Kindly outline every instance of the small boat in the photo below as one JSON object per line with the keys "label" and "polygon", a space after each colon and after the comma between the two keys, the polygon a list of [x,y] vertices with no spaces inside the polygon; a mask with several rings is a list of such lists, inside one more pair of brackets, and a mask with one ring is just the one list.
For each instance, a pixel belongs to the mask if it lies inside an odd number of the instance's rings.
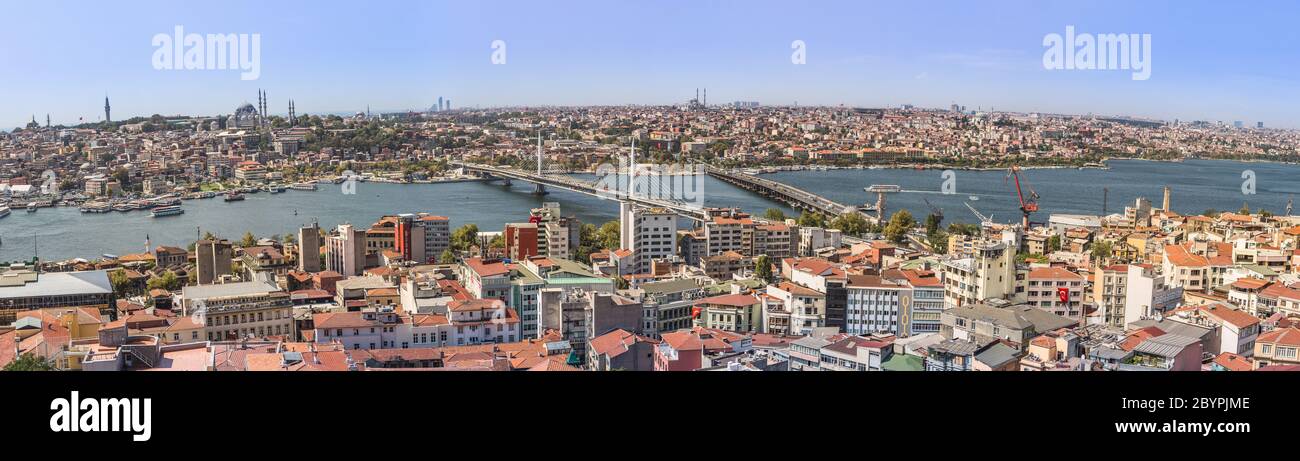
{"label": "small boat", "polygon": [[0,218],[6,217],[11,214],[11,209],[7,206],[0,206]]}
{"label": "small boat", "polygon": [[231,192],[226,194],[224,201],[229,202],[237,201],[241,201],[246,198],[241,194],[236,192]]}
{"label": "small boat", "polygon": [[128,212],[133,210],[134,208],[133,206],[127,203],[119,203],[112,206],[111,208],[113,211],[124,212]]}
{"label": "small boat", "polygon": [[183,214],[184,210],[179,206],[175,205],[167,206],[156,207],[151,210],[151,217],[157,218],[160,217]]}
{"label": "small boat", "polygon": [[282,193],[286,190],[284,186],[279,184],[274,184],[268,187],[268,191],[273,194]]}
{"label": "small boat", "polygon": [[39,207],[35,202],[28,204],[26,211],[29,213],[33,213],[37,211]]}

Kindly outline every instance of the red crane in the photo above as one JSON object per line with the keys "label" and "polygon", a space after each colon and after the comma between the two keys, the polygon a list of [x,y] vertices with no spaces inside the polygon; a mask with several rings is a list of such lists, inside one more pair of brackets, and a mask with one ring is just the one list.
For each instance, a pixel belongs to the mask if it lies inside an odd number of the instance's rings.
{"label": "red crane", "polygon": [[1022,222],[1022,227],[1027,231],[1030,226],[1030,214],[1038,211],[1038,206],[1037,201],[1039,196],[1026,181],[1023,188],[1028,190],[1028,198],[1022,190],[1021,169],[1017,166],[1012,166],[1009,170],[1008,178],[1014,178],[1016,190],[1021,210],[1023,215]]}

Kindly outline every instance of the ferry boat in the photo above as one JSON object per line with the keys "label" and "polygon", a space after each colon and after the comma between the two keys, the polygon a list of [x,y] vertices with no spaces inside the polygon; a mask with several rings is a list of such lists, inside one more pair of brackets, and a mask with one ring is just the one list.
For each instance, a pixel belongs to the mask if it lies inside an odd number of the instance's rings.
{"label": "ferry boat", "polygon": [[289,186],[291,188],[295,190],[306,191],[314,191],[318,189],[315,183],[297,183]]}
{"label": "ferry boat", "polygon": [[284,186],[280,184],[275,184],[268,186],[268,191],[273,194],[282,193],[286,190]]}
{"label": "ferry boat", "polygon": [[172,205],[170,206],[164,206],[156,207],[151,210],[151,217],[155,218],[159,217],[177,215],[184,213],[184,211],[179,205]]}
{"label": "ferry boat", "polygon": [[83,205],[80,209],[81,212],[86,213],[103,213],[111,211],[112,209],[111,205],[101,202],[88,202]]}
{"label": "ferry boat", "polygon": [[110,208],[114,211],[123,212],[128,212],[134,210],[134,207],[128,203],[117,203]]}
{"label": "ferry boat", "polygon": [[0,218],[7,217],[11,212],[10,208],[7,206],[0,206]]}
{"label": "ferry boat", "polygon": [[245,199],[243,195],[237,192],[231,192],[226,194],[224,201],[229,202],[237,201],[241,201]]}

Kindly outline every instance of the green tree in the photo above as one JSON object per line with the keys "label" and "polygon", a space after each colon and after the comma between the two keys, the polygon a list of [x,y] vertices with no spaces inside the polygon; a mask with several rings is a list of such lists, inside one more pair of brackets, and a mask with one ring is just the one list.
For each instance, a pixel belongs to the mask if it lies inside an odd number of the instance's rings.
{"label": "green tree", "polygon": [[1047,246],[1048,252],[1055,252],[1061,250],[1061,239],[1059,235],[1052,235],[1047,241]]}
{"label": "green tree", "polygon": [[479,229],[476,224],[471,223],[462,226],[453,231],[451,238],[451,246],[458,251],[465,252],[478,243],[478,239]]}
{"label": "green tree", "polygon": [[24,353],[13,361],[3,367],[3,371],[53,371],[54,367],[46,360],[31,353]]}
{"label": "green tree", "polygon": [[803,227],[814,227],[825,228],[827,224],[826,216],[818,212],[810,213],[806,212],[802,212],[797,220],[797,225]]}
{"label": "green tree", "polygon": [[1097,241],[1092,244],[1090,252],[1092,260],[1104,260],[1110,258],[1112,254],[1112,243],[1105,241]]}
{"label": "green tree", "polygon": [[1248,205],[1249,204],[1243,203],[1243,206],[1238,210],[1238,214],[1244,215],[1248,215],[1251,214],[1251,211]]}
{"label": "green tree", "polygon": [[765,218],[774,221],[783,222],[786,218],[785,214],[782,210],[775,208],[769,208],[765,211],[764,216]]}
{"label": "green tree", "polygon": [[769,283],[773,281],[773,275],[771,259],[768,255],[764,254],[755,259],[755,276],[759,279]]}
{"label": "green tree", "polygon": [[883,231],[888,240],[897,244],[905,242],[906,234],[917,224],[909,211],[904,209],[896,212],[891,216],[888,224]]}
{"label": "green tree", "polygon": [[256,236],[250,232],[246,232],[243,236],[240,243],[242,247],[249,247],[256,246],[257,242]]}
{"label": "green tree", "polygon": [[850,236],[859,236],[869,231],[872,226],[866,220],[864,216],[860,213],[853,212],[842,214],[833,219],[829,224],[829,228],[837,229]]}
{"label": "green tree", "polygon": [[597,236],[600,247],[598,249],[607,249],[612,250],[619,249],[621,245],[620,230],[620,222],[616,220],[604,223],[597,232]]}
{"label": "green tree", "polygon": [[156,275],[148,280],[147,285],[150,290],[159,289],[163,289],[169,291],[174,291],[180,289],[182,285],[181,281],[172,271],[166,271],[160,276]]}
{"label": "green tree", "polygon": [[925,224],[927,236],[933,235],[940,228],[943,218],[937,215],[932,213],[927,216],[926,219]]}
{"label": "green tree", "polygon": [[449,248],[444,250],[438,258],[437,261],[440,264],[448,264],[456,261],[456,253],[451,249]]}
{"label": "green tree", "polygon": [[115,294],[118,298],[123,298],[128,297],[132,288],[130,279],[126,275],[125,270],[120,269],[109,272],[109,278]]}

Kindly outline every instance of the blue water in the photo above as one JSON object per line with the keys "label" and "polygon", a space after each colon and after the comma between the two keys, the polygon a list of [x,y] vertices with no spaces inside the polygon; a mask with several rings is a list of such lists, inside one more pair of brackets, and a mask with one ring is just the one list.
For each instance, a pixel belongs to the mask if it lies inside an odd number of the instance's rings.
{"label": "blue water", "polygon": [[[427,212],[451,217],[453,227],[473,222],[486,231],[500,231],[505,223],[526,221],[529,210],[549,200],[561,203],[563,213],[594,224],[617,218],[617,203],[557,189],[543,198],[532,194],[532,184],[517,182],[509,188],[498,183],[468,182],[460,183],[408,185],[372,183],[359,183],[356,195],[342,195],[340,186],[324,184],[316,192],[290,191],[280,194],[249,194],[244,201],[226,203],[219,198],[185,201],[183,215],[152,219],[147,212],[84,214],[74,207],[44,208],[33,214],[18,210],[0,220],[0,260],[30,259],[35,238],[42,259],[94,258],[104,253],[120,254],[144,251],[146,235],[154,245],[188,246],[201,231],[236,240],[248,230],[261,237],[296,232],[296,228],[315,219],[325,228],[346,222],[367,226],[386,213]],[[1172,208],[1181,213],[1200,213],[1208,208],[1235,211],[1247,202],[1254,211],[1262,207],[1280,215],[1290,195],[1300,193],[1300,165],[1197,160],[1180,163],[1112,160],[1110,169],[1039,169],[1025,171],[1025,179],[1040,195],[1040,213],[1034,216],[1035,222],[1045,222],[1049,213],[1101,214],[1103,188],[1109,188],[1109,212],[1116,213],[1139,197],[1146,197],[1159,207],[1163,185],[1173,187]],[[999,222],[1019,221],[1018,203],[1004,171],[956,171],[956,194],[904,193],[889,196],[887,209],[907,209],[921,217],[929,212],[923,198],[944,211],[947,221],[976,222],[975,216],[962,205],[967,201]],[[862,188],[874,184],[896,184],[907,190],[940,191],[943,179],[939,170],[884,169],[781,172],[766,176],[850,205],[875,201]],[[707,177],[702,187],[705,206],[736,206],[756,214],[773,207],[794,214],[786,207]],[[1242,171],[1255,172],[1256,195],[1242,195]]]}

